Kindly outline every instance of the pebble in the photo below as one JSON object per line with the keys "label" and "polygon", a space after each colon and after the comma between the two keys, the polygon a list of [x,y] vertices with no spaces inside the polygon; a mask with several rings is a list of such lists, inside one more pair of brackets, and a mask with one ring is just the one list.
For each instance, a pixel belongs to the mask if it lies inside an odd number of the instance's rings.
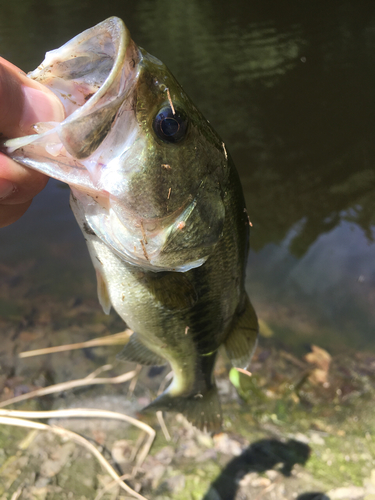
{"label": "pebble", "polygon": [[330,490],[326,495],[332,500],[357,500],[362,499],[365,493],[365,489],[361,487],[353,486],[347,487],[342,487],[335,489]]}

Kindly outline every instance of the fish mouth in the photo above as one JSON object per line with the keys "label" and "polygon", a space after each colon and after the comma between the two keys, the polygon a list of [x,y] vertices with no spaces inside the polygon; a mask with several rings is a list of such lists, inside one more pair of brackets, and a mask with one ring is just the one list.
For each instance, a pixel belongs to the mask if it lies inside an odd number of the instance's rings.
{"label": "fish mouth", "polygon": [[[28,76],[49,88],[63,104],[66,117],[61,123],[38,123],[34,125],[36,134],[6,141],[2,144],[2,150],[14,159],[22,164],[96,196],[103,196],[103,188],[100,184],[101,168],[120,155],[119,149],[129,147],[127,140],[117,145],[112,129],[120,114],[124,116],[130,107],[138,74],[138,65],[141,55],[128,30],[121,19],[112,17],[78,35],[61,47],[46,53],[44,61]],[[123,137],[127,135],[135,125],[133,118],[125,127]],[[105,148],[99,148],[105,142]]]}

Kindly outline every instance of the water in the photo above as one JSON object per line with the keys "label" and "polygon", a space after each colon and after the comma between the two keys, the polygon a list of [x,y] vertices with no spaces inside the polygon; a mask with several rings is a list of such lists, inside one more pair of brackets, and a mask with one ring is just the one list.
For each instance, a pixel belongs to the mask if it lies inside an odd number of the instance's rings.
{"label": "water", "polygon": [[[150,0],[97,2],[64,0],[34,2],[26,0],[12,4],[1,0],[0,37],[0,54],[27,71],[37,66],[46,51],[59,46],[76,34],[111,15],[118,15],[124,19],[137,43],[165,62],[226,142],[241,176],[249,213],[253,224],[247,282],[249,293],[259,314],[277,336],[298,349],[311,341],[335,349],[348,345],[358,348],[374,349],[375,313],[375,246],[374,239],[375,209],[374,84],[375,20],[371,2],[270,2],[269,8],[243,1],[223,2],[176,1],[154,2]],[[11,227],[1,230],[0,260],[10,266],[26,257],[35,258],[54,272],[55,278],[77,272],[94,281],[84,244],[68,206],[68,192],[52,180],[44,192],[37,197],[27,215]],[[51,293],[57,293],[50,279]],[[44,279],[41,265],[39,279]]]}

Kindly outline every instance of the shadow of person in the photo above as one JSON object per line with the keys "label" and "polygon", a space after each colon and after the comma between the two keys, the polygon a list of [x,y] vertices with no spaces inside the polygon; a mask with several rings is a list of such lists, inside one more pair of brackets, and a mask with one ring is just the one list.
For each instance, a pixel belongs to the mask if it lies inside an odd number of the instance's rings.
{"label": "shadow of person", "polygon": [[236,493],[238,489],[240,480],[247,474],[251,472],[263,472],[273,469],[277,466],[279,471],[286,476],[290,476],[292,469],[295,464],[305,464],[310,454],[310,447],[303,443],[295,440],[290,440],[285,443],[275,439],[264,439],[250,445],[244,452],[229,462],[220,474],[214,481],[202,500],[235,500]]}

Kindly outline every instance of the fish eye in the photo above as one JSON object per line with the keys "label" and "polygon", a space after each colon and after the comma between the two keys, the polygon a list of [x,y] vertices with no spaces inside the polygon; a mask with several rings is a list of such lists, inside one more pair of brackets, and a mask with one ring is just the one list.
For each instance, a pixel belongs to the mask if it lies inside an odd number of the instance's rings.
{"label": "fish eye", "polygon": [[188,126],[188,120],[186,114],[182,111],[178,109],[172,110],[171,106],[166,106],[161,108],[155,117],[153,123],[153,129],[158,138],[165,142],[172,143],[180,142],[185,137]]}

